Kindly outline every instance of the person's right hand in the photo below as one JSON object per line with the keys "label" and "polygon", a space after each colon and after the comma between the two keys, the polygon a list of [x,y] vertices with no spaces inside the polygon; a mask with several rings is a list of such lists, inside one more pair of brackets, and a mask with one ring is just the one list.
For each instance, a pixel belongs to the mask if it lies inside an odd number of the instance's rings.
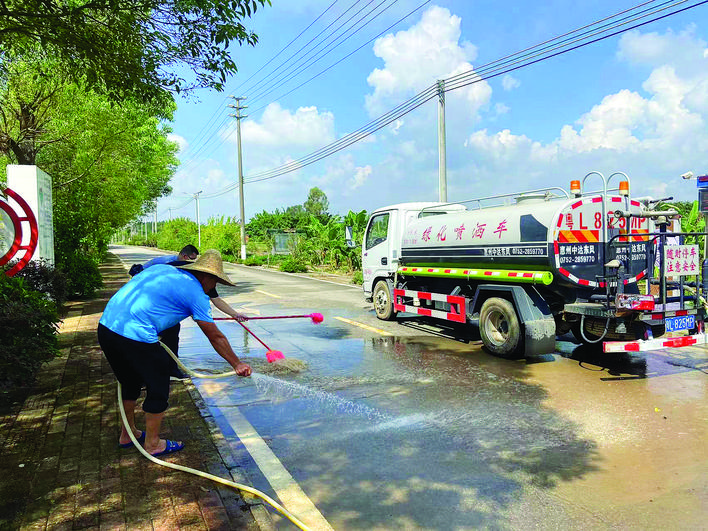
{"label": "person's right hand", "polygon": [[238,362],[235,366],[234,369],[238,376],[247,377],[251,375],[252,371],[251,367],[247,364],[242,362]]}

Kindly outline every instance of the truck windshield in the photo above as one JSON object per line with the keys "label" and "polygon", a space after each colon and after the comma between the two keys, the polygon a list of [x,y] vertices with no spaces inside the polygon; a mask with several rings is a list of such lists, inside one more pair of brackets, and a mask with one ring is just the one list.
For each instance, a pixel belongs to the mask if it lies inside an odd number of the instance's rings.
{"label": "truck windshield", "polygon": [[382,213],[373,217],[370,222],[365,241],[366,249],[369,249],[383,242],[387,239],[390,213]]}

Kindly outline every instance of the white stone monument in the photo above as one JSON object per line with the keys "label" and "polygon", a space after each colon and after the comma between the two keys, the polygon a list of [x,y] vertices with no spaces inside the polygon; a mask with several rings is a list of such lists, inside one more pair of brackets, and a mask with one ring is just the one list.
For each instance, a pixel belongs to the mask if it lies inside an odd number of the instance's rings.
{"label": "white stone monument", "polygon": [[[33,260],[44,259],[54,264],[53,212],[52,191],[52,180],[50,176],[34,165],[7,165],[7,187],[20,195],[28,204],[37,220],[38,230],[38,242],[36,250],[32,258]],[[23,231],[23,246],[29,241],[29,235]]]}

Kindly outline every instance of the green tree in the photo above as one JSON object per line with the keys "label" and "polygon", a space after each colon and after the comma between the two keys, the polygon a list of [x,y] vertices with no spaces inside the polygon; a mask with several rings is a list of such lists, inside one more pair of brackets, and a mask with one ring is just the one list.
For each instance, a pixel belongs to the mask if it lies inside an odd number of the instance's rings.
{"label": "green tree", "polygon": [[0,153],[8,156],[12,162],[25,165],[35,163],[37,153],[45,146],[61,140],[48,133],[47,128],[62,92],[69,84],[67,77],[56,62],[38,50],[21,55],[4,54],[4,60],[0,67]]}
{"label": "green tree", "polygon": [[[75,73],[75,81],[85,81],[93,88],[106,94],[115,101],[131,98],[148,101],[169,99],[168,91],[179,93],[201,87],[222,89],[227,77],[238,70],[229,52],[231,44],[256,45],[257,36],[245,28],[241,21],[253,14],[258,7],[270,4],[269,0],[2,0],[0,4],[0,62],[4,62],[7,52],[24,53],[38,46],[66,66],[65,71]],[[190,79],[184,78],[180,71],[189,72]]]}
{"label": "green tree", "polygon": [[169,129],[163,124],[162,117],[170,117],[174,107],[173,101],[162,106],[141,104],[129,99],[117,105],[105,96],[72,82],[62,74],[61,68],[53,69],[54,62],[38,53],[22,57],[3,65],[0,75],[0,153],[0,166],[4,167],[8,162],[35,163],[53,177],[55,249],[58,264],[67,267],[71,278],[81,273],[87,281],[77,284],[79,292],[89,291],[96,285],[96,271],[72,271],[73,266],[85,269],[95,263],[105,249],[112,233],[149,209],[156,198],[169,193],[168,183],[175,170],[177,145],[168,140]]}
{"label": "green tree", "polygon": [[171,132],[150,110],[138,104],[126,102],[117,107],[104,97],[72,85],[64,91],[53,121],[48,126],[48,133],[59,138],[72,139],[47,145],[38,155],[37,164],[53,177],[56,248],[60,256],[72,254],[75,249],[85,252],[103,250],[113,232],[151,209],[155,200],[171,191],[168,184],[177,167],[177,145],[166,137]]}
{"label": "green tree", "polygon": [[316,186],[310,189],[307,199],[303,205],[304,210],[309,214],[317,216],[328,216],[329,204],[326,194]]}

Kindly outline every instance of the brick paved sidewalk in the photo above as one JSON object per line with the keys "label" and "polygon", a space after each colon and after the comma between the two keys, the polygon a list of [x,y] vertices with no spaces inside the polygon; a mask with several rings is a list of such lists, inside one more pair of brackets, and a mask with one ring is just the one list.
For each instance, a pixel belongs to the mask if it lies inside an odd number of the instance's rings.
{"label": "brick paved sidewalk", "polygon": [[[170,529],[236,529],[257,530],[267,526],[269,519],[263,506],[249,495],[248,502],[237,492],[201,478],[151,463],[135,449],[119,449],[118,442],[120,421],[115,378],[98,346],[95,330],[107,299],[129,279],[119,259],[111,254],[101,269],[105,288],[92,300],[69,303],[69,312],[62,324],[60,338],[61,356],[44,366],[25,400],[0,411],[0,529]],[[184,451],[165,457],[169,461],[247,484],[227,445],[190,382],[172,382],[170,408],[163,424],[162,437],[185,441]],[[144,425],[141,410],[137,408],[138,425]]]}

